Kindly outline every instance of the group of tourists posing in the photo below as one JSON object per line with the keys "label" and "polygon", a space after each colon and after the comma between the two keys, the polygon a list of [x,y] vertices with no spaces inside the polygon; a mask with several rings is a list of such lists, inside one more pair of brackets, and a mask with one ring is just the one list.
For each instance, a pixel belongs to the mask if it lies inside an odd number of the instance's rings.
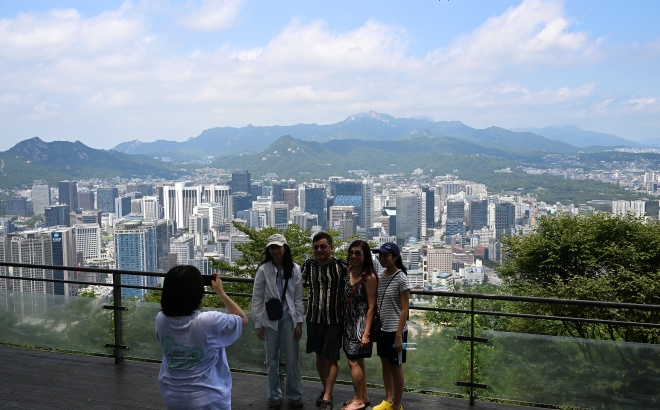
{"label": "group of tourists posing", "polygon": [[[316,369],[323,386],[315,402],[323,410],[333,409],[333,388],[336,380],[341,349],[346,354],[354,387],[354,397],[343,403],[342,409],[351,410],[364,409],[371,404],[367,389],[365,359],[372,356],[374,341],[377,346],[377,355],[381,358],[386,397],[374,410],[402,409],[401,403],[404,385],[402,365],[406,360],[406,352],[402,345],[406,343],[410,285],[396,243],[386,243],[372,251],[366,241],[357,240],[348,245],[349,262],[333,257],[333,238],[323,231],[313,237],[313,258],[307,260],[301,268],[293,262],[291,252],[283,235],[275,234],[269,238],[263,262],[259,266],[256,274],[252,302],[252,313],[258,337],[265,342],[268,379],[267,392],[271,408],[280,408],[282,395],[279,378],[279,354],[282,347],[286,364],[286,395],[291,408],[302,408],[302,385],[298,357],[303,319],[307,324],[306,352],[316,354]],[[310,286],[306,317],[303,312],[303,281]],[[371,257],[372,252],[377,254],[384,271],[377,276]]]}
{"label": "group of tourists posing", "polygon": [[[404,384],[402,365],[406,360],[407,325],[410,286],[397,244],[387,243],[372,251],[365,241],[357,240],[349,244],[349,261],[333,258],[333,238],[323,231],[313,237],[314,258],[308,259],[302,268],[293,262],[291,251],[284,236],[280,234],[271,235],[255,278],[252,302],[252,314],[258,337],[265,343],[267,369],[267,391],[270,408],[281,408],[282,398],[279,376],[279,354],[283,349],[286,366],[286,394],[290,408],[303,408],[301,375],[298,361],[303,319],[307,324],[306,352],[316,354],[316,367],[323,388],[316,398],[316,405],[324,410],[333,409],[333,389],[337,375],[341,348],[345,353],[349,364],[354,390],[354,397],[344,402],[342,409],[351,410],[364,409],[371,404],[367,389],[365,359],[371,357],[374,341],[381,361],[386,397],[374,410],[400,410]],[[224,348],[237,341],[248,322],[246,315],[223,290],[222,282],[217,273],[211,285],[227,308],[228,313],[213,311],[199,312],[204,291],[201,273],[193,266],[177,266],[169,270],[164,281],[161,302],[161,310],[156,319],[156,336],[163,350],[163,358],[159,378],[159,388],[167,409],[188,409],[231,410],[231,377]],[[376,276],[371,256],[372,252],[377,254],[384,271]],[[303,303],[303,281],[310,286],[306,318]]]}

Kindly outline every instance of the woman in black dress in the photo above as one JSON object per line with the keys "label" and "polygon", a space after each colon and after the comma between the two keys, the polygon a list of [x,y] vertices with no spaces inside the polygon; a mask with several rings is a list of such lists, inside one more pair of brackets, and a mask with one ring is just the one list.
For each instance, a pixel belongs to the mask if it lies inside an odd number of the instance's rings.
{"label": "woman in black dress", "polygon": [[366,384],[366,371],[364,359],[371,357],[373,344],[369,333],[376,310],[376,306],[378,283],[368,242],[357,240],[350,245],[348,254],[350,263],[349,272],[346,279],[343,297],[344,305],[344,320],[343,349],[346,354],[350,368],[354,391],[354,397],[344,403],[343,410],[358,410],[365,409],[370,403],[368,396]]}

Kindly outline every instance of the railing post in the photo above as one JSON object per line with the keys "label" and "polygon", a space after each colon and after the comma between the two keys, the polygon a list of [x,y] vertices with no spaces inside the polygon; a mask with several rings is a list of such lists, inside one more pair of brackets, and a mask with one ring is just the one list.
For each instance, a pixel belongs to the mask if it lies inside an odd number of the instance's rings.
{"label": "railing post", "polygon": [[121,306],[121,273],[113,272],[113,305],[103,305],[102,309],[108,309],[113,311],[114,327],[114,343],[112,344],[107,343],[103,346],[114,348],[114,353],[115,363],[118,364],[124,361],[123,350],[126,350],[130,347],[123,344],[123,335],[122,331],[123,327],[122,315],[122,311],[128,310],[128,308]]}
{"label": "railing post", "polygon": [[113,312],[114,316],[114,330],[115,338],[114,342],[115,346],[114,350],[115,354],[115,363],[118,364],[124,361],[123,349],[119,346],[123,346],[123,335],[122,331],[123,327],[122,319],[121,298],[121,274],[117,273],[113,273],[113,300],[115,308]]}

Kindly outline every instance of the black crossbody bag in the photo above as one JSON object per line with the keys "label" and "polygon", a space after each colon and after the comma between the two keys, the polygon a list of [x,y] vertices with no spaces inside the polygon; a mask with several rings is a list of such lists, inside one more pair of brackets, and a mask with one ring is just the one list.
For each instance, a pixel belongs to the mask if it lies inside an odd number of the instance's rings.
{"label": "black crossbody bag", "polygon": [[285,296],[289,278],[288,277],[285,281],[281,298],[272,298],[265,302],[265,307],[269,320],[273,321],[280,320],[283,316],[283,299],[285,299]]}

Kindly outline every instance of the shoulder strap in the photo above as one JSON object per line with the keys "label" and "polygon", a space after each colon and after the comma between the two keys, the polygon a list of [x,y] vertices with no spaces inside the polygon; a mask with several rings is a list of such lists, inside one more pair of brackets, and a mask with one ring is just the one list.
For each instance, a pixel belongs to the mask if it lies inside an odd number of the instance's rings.
{"label": "shoulder strap", "polygon": [[397,276],[400,271],[400,270],[394,274],[388,283],[383,293],[383,297],[381,300],[381,302],[378,309],[379,313],[381,311],[382,303],[383,303],[386,292],[393,279]]}
{"label": "shoulder strap", "polygon": [[363,285],[368,275],[365,275],[361,280],[359,286],[355,286],[345,305],[344,310],[344,317],[346,314],[347,308],[354,295],[359,288]]}

